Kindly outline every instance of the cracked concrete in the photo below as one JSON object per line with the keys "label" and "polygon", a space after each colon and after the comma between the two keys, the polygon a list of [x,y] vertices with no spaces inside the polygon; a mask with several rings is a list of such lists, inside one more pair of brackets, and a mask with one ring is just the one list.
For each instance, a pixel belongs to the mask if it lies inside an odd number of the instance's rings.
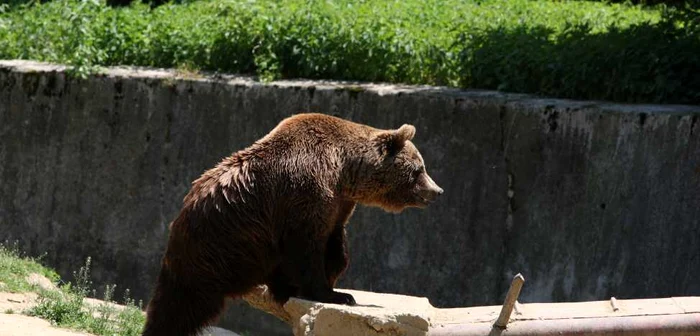
{"label": "cracked concrete", "polygon": [[434,335],[547,335],[564,334],[568,335],[595,334],[665,335],[671,334],[696,335],[700,328],[700,297],[681,297],[627,300],[616,299],[584,302],[516,304],[505,329],[493,326],[502,309],[500,305],[443,309],[433,307],[426,298],[391,294],[383,294],[352,290],[341,290],[354,296],[358,304],[354,306],[325,304],[292,298],[283,306],[275,305],[263,287],[259,289],[254,305],[279,316],[291,325],[295,336],[353,336],[392,335],[421,336]]}
{"label": "cracked concrete", "polygon": [[[137,299],[147,299],[156,276],[169,222],[176,214],[192,180],[223,157],[263,136],[284,117],[302,111],[320,111],[387,129],[411,122],[418,128],[415,140],[433,177],[446,190],[443,198],[427,210],[410,210],[398,216],[362,207],[357,210],[348,228],[351,263],[340,287],[427,296],[439,308],[499,303],[513,275],[520,272],[530,280],[521,295],[523,302],[595,300],[609,296],[638,297],[700,294],[700,259],[696,250],[700,243],[700,137],[698,126],[699,106],[637,105],[571,101],[485,91],[465,91],[443,88],[316,81],[281,81],[263,85],[250,78],[230,76],[179,78],[173,70],[113,68],[83,81],[67,77],[62,66],[22,61],[0,61],[0,240],[19,240],[20,246],[35,256],[47,252],[46,262],[68,278],[87,256],[92,256],[95,285],[118,283],[116,298],[128,287]],[[236,302],[221,323],[238,331],[259,330],[267,334],[289,334],[289,329]]]}

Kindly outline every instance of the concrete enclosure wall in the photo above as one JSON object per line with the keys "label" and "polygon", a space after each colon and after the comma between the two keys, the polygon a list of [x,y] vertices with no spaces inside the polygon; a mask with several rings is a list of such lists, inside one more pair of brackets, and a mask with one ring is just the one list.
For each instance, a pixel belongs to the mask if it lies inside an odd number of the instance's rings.
{"label": "concrete enclosure wall", "polygon": [[[97,285],[115,283],[139,299],[148,300],[166,241],[168,224],[175,216],[191,182],[220,159],[262,137],[284,117],[304,111],[318,111],[383,128],[395,128],[406,122],[417,126],[416,143],[434,180],[446,190],[442,198],[429,208],[394,215],[361,206],[349,225],[351,264],[340,285],[345,288],[425,296],[438,308],[500,303],[514,273],[522,272],[526,279],[520,302],[549,302],[700,294],[700,115],[700,106],[629,105],[537,99],[530,96],[424,87],[402,87],[290,81],[262,84],[243,78],[216,77],[183,79],[165,71],[114,69],[81,81],[66,75],[61,67],[7,60],[0,63],[0,240],[15,240],[32,255],[46,254],[44,261],[69,277],[90,255],[93,259],[93,279]],[[256,330],[269,334],[282,329],[278,323],[242,304],[234,304],[223,323],[235,330]]]}

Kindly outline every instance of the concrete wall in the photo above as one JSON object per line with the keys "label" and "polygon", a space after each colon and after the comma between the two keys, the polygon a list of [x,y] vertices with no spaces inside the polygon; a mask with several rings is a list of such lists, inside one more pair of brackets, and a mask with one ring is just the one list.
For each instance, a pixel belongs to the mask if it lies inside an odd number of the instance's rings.
{"label": "concrete wall", "polygon": [[[521,302],[549,302],[700,294],[700,110],[700,106],[613,105],[602,103],[539,99],[527,96],[478,91],[304,82],[281,82],[265,85],[242,78],[175,79],[170,72],[115,69],[83,81],[66,76],[60,67],[5,60],[0,65],[0,240],[16,240],[33,255],[46,254],[45,261],[67,277],[92,255],[95,284],[115,283],[147,301],[167,236],[167,225],[175,216],[192,180],[223,157],[265,135],[284,117],[303,111],[318,111],[389,129],[409,122],[417,127],[416,143],[432,176],[447,192],[431,208],[393,215],[366,208],[358,209],[349,227],[352,261],[340,286],[347,288],[425,296],[437,307],[499,304],[515,272],[526,276]],[[236,302],[222,324],[236,330],[259,330],[253,335],[280,332],[282,324]]]}

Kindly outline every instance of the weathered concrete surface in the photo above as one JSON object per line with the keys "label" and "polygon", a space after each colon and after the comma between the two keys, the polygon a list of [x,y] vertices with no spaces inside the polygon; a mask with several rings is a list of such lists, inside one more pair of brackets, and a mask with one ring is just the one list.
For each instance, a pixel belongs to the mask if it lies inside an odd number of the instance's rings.
{"label": "weathered concrete surface", "polygon": [[[466,308],[441,309],[433,307],[426,298],[350,290],[340,290],[354,295],[358,305],[350,306],[318,303],[292,298],[281,308],[263,308],[288,322],[292,327],[295,336],[341,336],[380,335],[433,336],[504,335],[578,335],[584,334],[609,335],[700,335],[700,297],[681,297],[645,299],[595,301],[568,303],[543,303],[517,304],[504,330],[493,325],[503,307],[497,305]],[[275,305],[273,299],[262,299],[269,305]],[[266,297],[266,292],[261,290],[262,297]]]}
{"label": "weathered concrete surface", "polygon": [[[611,105],[602,103],[536,99],[529,96],[433,88],[284,81],[263,85],[248,79],[229,77],[176,79],[172,72],[114,69],[86,80],[70,79],[59,67],[16,61],[1,61],[0,74],[0,239],[18,240],[32,254],[48,253],[44,260],[66,277],[92,255],[95,284],[117,283],[138,298],[147,300],[158,269],[169,221],[173,219],[192,180],[223,157],[263,136],[287,115],[304,111],[325,112],[386,129],[410,122],[418,128],[415,140],[433,177],[446,191],[440,201],[425,210],[410,210],[398,215],[360,207],[349,226],[351,263],[340,287],[423,296],[439,307],[499,304],[514,274],[520,272],[529,280],[521,295],[521,302],[656,297],[700,294],[700,236],[700,106]],[[224,324],[235,331],[258,330],[267,334],[282,327],[241,303],[234,303]]]}

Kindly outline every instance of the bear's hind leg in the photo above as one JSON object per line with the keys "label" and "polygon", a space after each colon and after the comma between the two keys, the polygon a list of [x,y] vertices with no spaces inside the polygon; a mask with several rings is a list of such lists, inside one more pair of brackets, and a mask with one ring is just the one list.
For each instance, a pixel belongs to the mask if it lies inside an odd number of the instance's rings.
{"label": "bear's hind leg", "polygon": [[170,277],[166,271],[162,270],[152,299],[149,303],[147,309],[147,318],[142,336],[194,336],[203,328],[214,322],[224,308],[225,298],[224,294],[211,286],[197,285],[184,286]]}

